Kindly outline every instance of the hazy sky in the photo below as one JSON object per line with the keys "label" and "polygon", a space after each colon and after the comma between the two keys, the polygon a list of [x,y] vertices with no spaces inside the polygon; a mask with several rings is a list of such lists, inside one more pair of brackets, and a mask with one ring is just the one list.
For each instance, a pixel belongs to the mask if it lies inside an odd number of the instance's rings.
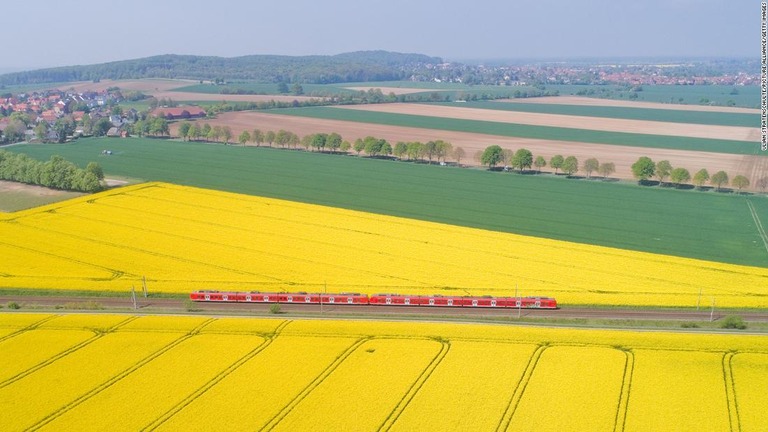
{"label": "hazy sky", "polygon": [[352,51],[377,49],[428,54],[450,60],[501,58],[542,58],[670,56],[760,56],[760,2],[756,0],[329,0],[216,0],[132,0],[122,1],[84,0],[5,1],[0,8],[5,26],[1,69],[87,64],[172,53],[222,56],[227,57],[252,54],[282,54],[287,55],[332,54]]}

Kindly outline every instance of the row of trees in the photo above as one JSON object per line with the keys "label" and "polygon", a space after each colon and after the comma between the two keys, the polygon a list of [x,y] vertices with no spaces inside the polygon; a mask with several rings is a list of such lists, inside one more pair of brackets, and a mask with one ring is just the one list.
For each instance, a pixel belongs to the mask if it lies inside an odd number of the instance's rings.
{"label": "row of trees", "polygon": [[103,189],[102,181],[105,177],[102,168],[95,162],[89,163],[85,169],[79,168],[74,164],[57,155],[52,156],[50,160],[46,162],[39,161],[24,154],[13,153],[0,149],[0,179],[64,190],[86,192],[96,192]]}
{"label": "row of trees", "polygon": [[[271,131],[263,131],[257,128],[252,131],[244,130],[237,138],[237,142],[243,145],[251,143],[257,146],[266,145],[271,147],[275,145],[284,148],[303,149],[312,151],[336,153],[340,152],[345,154],[354,151],[358,156],[362,153],[372,157],[384,157],[393,156],[401,160],[420,161],[445,163],[449,157],[460,163],[467,153],[460,147],[454,147],[451,143],[441,140],[430,141],[425,143],[416,141],[412,142],[398,142],[394,146],[385,139],[369,136],[357,139],[352,143],[343,139],[339,133],[319,133],[311,134],[301,137],[294,133],[286,130]],[[229,126],[212,126],[206,123],[201,126],[195,122],[184,121],[179,125],[178,137],[187,140],[197,140],[201,139],[218,142],[221,138],[228,144],[233,135]]]}
{"label": "row of trees", "polygon": [[226,144],[234,137],[230,126],[212,126],[207,123],[201,126],[196,122],[192,123],[192,122],[185,121],[180,124],[178,132],[178,136],[184,140],[193,141],[203,140],[210,141],[214,141],[218,142],[223,139]]}
{"label": "row of trees", "polygon": [[[515,168],[521,171],[535,167],[538,172],[543,168],[547,166],[547,160],[541,155],[534,157],[531,151],[523,148],[516,151],[508,149],[503,149],[497,145],[491,145],[477,155],[476,158],[482,165],[485,165],[492,169],[498,165],[504,165],[506,171],[509,167]],[[596,158],[588,158],[580,167],[578,159],[574,156],[554,155],[549,161],[549,166],[554,169],[557,174],[560,170],[569,176],[575,175],[581,168],[585,172],[588,178],[591,177],[592,173],[597,172],[605,178],[615,172],[615,164],[611,162],[600,163]]]}
{"label": "row of trees", "polygon": [[[650,158],[643,156],[638,159],[631,167],[634,177],[643,182],[655,177],[662,186],[668,178],[675,186],[686,184],[692,180],[695,185],[700,188],[707,182],[714,185],[718,191],[724,186],[731,185],[739,190],[749,186],[750,182],[748,178],[742,175],[738,175],[730,179],[728,175],[725,171],[719,171],[710,176],[709,172],[705,169],[699,170],[692,176],[687,169],[680,167],[674,168],[668,160],[663,160],[656,163]],[[761,190],[765,190],[768,186],[768,177],[764,177],[759,180],[757,185]]]}

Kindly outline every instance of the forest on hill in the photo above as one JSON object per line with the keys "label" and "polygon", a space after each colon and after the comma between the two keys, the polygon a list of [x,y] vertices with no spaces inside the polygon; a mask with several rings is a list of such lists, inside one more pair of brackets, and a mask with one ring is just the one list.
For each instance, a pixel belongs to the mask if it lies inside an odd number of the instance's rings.
{"label": "forest on hill", "polygon": [[91,65],[68,66],[19,72],[0,75],[0,84],[5,86],[79,81],[97,81],[101,79],[129,79],[152,78],[189,79],[212,81],[250,80],[271,83],[299,83],[328,84],[333,83],[401,80],[432,66],[442,63],[442,59],[419,54],[409,54],[381,51],[361,51],[328,56],[324,55],[302,56],[254,55],[228,58],[215,56],[165,55]]}

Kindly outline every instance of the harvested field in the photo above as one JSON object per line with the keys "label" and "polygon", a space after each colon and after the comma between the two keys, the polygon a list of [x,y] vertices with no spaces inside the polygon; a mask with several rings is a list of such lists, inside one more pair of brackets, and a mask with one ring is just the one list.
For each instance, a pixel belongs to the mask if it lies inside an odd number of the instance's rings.
{"label": "harvested field", "polygon": [[673,104],[633,101],[626,101],[610,99],[573,96],[553,96],[551,97],[523,98],[519,99],[509,99],[503,100],[503,102],[544,103],[574,105],[601,106],[611,106],[624,107],[645,108],[694,111],[729,112],[734,113],[760,113],[759,109],[735,107],[710,106],[694,105]]}
{"label": "harvested field", "polygon": [[[692,173],[705,167],[711,174],[722,169],[732,176],[739,174],[747,176],[753,186],[759,178],[768,174],[768,158],[754,155],[740,155],[651,148],[580,143],[534,139],[502,137],[480,134],[416,128],[313,118],[305,118],[257,112],[233,112],[221,114],[217,119],[199,120],[214,125],[229,125],[236,137],[243,131],[258,128],[264,131],[284,129],[302,136],[320,132],[336,132],[350,142],[369,135],[386,139],[392,143],[400,141],[427,141],[441,139],[463,148],[467,157],[460,162],[466,165],[480,165],[472,156],[490,145],[497,145],[509,149],[528,148],[535,155],[542,155],[548,160],[556,154],[573,155],[582,161],[593,156],[602,162],[613,162],[616,166],[616,172],[613,177],[625,179],[633,179],[630,167],[640,156],[648,156],[655,160],[669,160],[673,166],[687,168]],[[174,124],[171,129],[174,134],[178,124]]]}
{"label": "harvested field", "polygon": [[393,103],[393,104],[358,105],[342,107],[349,109],[391,113],[486,121],[593,130],[617,132],[626,132],[657,135],[751,141],[760,141],[760,132],[758,128],[708,125],[698,125],[664,122],[577,116],[567,115],[504,111],[461,107],[460,105],[454,106]]}
{"label": "harvested field", "polygon": [[92,91],[103,91],[111,87],[118,87],[122,90],[132,90],[141,91],[147,94],[152,94],[156,92],[161,92],[198,82],[194,80],[147,79],[127,80],[111,80],[105,79],[97,83],[89,82],[78,82],[63,84],[59,87],[65,90],[71,88],[79,92]]}
{"label": "harvested field", "polygon": [[271,100],[278,102],[306,101],[314,98],[306,96],[280,95],[247,95],[225,94],[212,94],[188,92],[163,91],[149,93],[156,98],[169,98],[175,101],[211,101],[218,102],[222,101],[233,102],[267,102]]}
{"label": "harvested field", "polygon": [[198,80],[175,80],[153,79],[144,79],[142,80],[103,80],[98,83],[88,82],[81,82],[66,84],[59,87],[63,89],[73,89],[80,92],[89,91],[103,91],[111,87],[118,87],[122,90],[135,90],[156,98],[166,98],[181,102],[186,101],[217,101],[240,102],[251,102],[270,101],[287,102],[308,100],[313,98],[305,96],[279,95],[237,95],[211,94],[191,92],[177,92],[172,90],[176,88],[197,84]]}
{"label": "harvested field", "polygon": [[57,190],[44,187],[9,181],[0,181],[0,212],[11,212],[77,197],[83,195],[82,193]]}

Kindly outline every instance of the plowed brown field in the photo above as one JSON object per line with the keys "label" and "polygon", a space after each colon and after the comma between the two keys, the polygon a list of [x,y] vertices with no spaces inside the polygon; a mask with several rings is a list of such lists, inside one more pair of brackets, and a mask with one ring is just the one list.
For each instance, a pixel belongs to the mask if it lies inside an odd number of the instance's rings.
{"label": "plowed brown field", "polygon": [[[199,122],[232,127],[234,138],[245,130],[251,131],[257,127],[263,131],[285,129],[301,136],[321,132],[336,132],[350,142],[368,135],[386,139],[391,143],[402,141],[425,141],[441,139],[463,148],[467,156],[460,163],[468,165],[479,165],[473,156],[490,145],[497,145],[509,149],[528,148],[535,155],[542,155],[548,160],[556,154],[576,156],[581,161],[593,157],[602,162],[613,162],[616,166],[615,178],[632,179],[631,166],[640,156],[648,156],[655,160],[669,160],[673,166],[686,168],[692,173],[706,167],[710,174],[723,169],[732,177],[741,173],[749,178],[752,185],[762,176],[768,175],[768,157],[634,147],[585,143],[504,137],[481,134],[405,127],[279,115],[259,112],[232,112],[223,114],[215,119],[198,120]],[[174,135],[176,123],[171,129]]]}
{"label": "plowed brown field", "polygon": [[703,138],[750,141],[757,142],[760,138],[759,128],[707,125],[696,125],[679,123],[579,116],[522,112],[471,108],[455,106],[393,103],[391,104],[359,105],[342,107],[350,109],[402,114],[509,123],[606,131]]}

